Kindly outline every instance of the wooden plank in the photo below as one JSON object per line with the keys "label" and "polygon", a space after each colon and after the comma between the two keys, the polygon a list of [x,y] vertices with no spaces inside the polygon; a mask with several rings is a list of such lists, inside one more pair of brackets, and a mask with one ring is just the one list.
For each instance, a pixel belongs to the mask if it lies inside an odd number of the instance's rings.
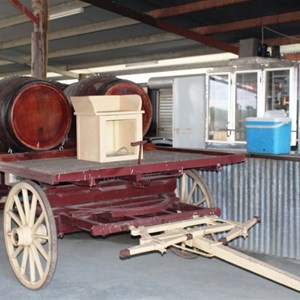
{"label": "wooden plank", "polygon": [[193,246],[212,254],[217,257],[223,260],[247,270],[281,284],[298,291],[300,291],[300,278],[297,276],[289,273],[265,263],[252,257],[230,248],[216,243],[216,242],[208,240],[207,238],[193,238]]}

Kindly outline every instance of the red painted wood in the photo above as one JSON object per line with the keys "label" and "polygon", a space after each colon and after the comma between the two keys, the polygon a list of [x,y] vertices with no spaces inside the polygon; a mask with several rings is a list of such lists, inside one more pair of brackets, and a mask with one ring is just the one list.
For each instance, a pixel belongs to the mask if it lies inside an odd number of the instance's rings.
{"label": "red painted wood", "polygon": [[104,236],[113,233],[130,230],[130,226],[141,226],[158,224],[192,218],[197,216],[220,215],[220,208],[201,208],[181,203],[179,198],[175,196],[176,182],[177,178],[184,169],[199,168],[207,168],[244,161],[244,156],[239,154],[183,149],[158,148],[157,150],[144,151],[144,158],[139,165],[136,161],[125,161],[114,163],[99,163],[77,160],[73,155],[75,150],[53,151],[47,151],[42,154],[24,153],[13,155],[14,161],[8,161],[8,155],[0,155],[0,171],[10,173],[28,179],[40,182],[52,208],[56,223],[58,235],[85,230],[96,236],[100,235]]}

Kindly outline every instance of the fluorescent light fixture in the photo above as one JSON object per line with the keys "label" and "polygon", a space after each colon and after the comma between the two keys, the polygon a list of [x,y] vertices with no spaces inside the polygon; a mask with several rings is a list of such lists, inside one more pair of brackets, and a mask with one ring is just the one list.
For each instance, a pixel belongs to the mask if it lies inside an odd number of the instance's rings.
{"label": "fluorescent light fixture", "polygon": [[62,77],[62,74],[57,73],[53,72],[47,72],[47,78],[60,77]]}
{"label": "fluorescent light fixture", "polygon": [[126,63],[125,68],[133,68],[144,67],[155,66],[160,62],[158,61],[148,61],[144,62],[140,62],[127,64]]}
{"label": "fluorescent light fixture", "polygon": [[170,77],[175,76],[173,77],[180,76],[189,76],[202,74],[206,74],[207,70],[207,68],[198,68],[196,69],[190,69],[173,71],[155,72],[139,74],[123,75],[117,75],[118,78],[132,81],[139,84],[146,83],[148,82],[150,78],[157,77]]}
{"label": "fluorescent light fixture", "polygon": [[65,11],[60,12],[51,14],[50,13],[49,20],[51,20],[57,19],[70,16],[74,15],[85,12],[83,7],[78,7],[80,8],[76,8]]}

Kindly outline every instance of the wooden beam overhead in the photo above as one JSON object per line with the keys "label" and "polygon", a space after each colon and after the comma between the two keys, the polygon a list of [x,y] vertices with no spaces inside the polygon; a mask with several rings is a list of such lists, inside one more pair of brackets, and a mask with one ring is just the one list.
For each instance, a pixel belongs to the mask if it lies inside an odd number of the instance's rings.
{"label": "wooden beam overhead", "polygon": [[265,43],[269,46],[274,46],[289,45],[293,44],[298,43],[300,42],[300,35],[295,35],[293,36],[284,37],[269,39],[265,39],[264,42]]}
{"label": "wooden beam overhead", "polygon": [[[233,30],[238,30],[251,28],[265,26],[281,24],[286,23],[292,21],[296,21],[300,20],[300,11],[298,12],[281,14],[280,15],[257,18],[236,22],[221,24],[213,26],[198,27],[193,30],[202,34],[211,34],[223,32],[227,32]],[[125,17],[111,20],[103,21],[86,25],[78,26],[74,28],[66,28],[66,29],[49,32],[49,36],[48,37],[49,41],[60,39],[73,36],[82,35],[89,33],[111,29],[137,24],[139,22]],[[28,38],[16,39],[4,42],[0,42],[0,49],[7,49],[20,46],[27,45],[31,43],[30,37],[26,37]],[[279,44],[285,44],[286,41],[289,45],[292,42],[297,42],[297,36],[295,36],[295,41],[288,42],[286,38],[281,40],[283,41]],[[6,19],[2,20],[5,21]]]}
{"label": "wooden beam overhead", "polygon": [[163,18],[175,16],[194,12],[208,9],[221,7],[234,4],[238,4],[243,2],[247,2],[250,0],[204,0],[200,1],[196,1],[191,3],[165,8],[154,10],[147,14],[155,18]]}
{"label": "wooden beam overhead", "polygon": [[195,31],[201,34],[212,34],[231,31],[246,29],[271,25],[276,25],[284,23],[289,23],[295,21],[295,22],[300,20],[300,11],[296,11],[294,12],[286,13],[275,15],[256,18],[249,19],[235,22],[227,23],[196,28]]}
{"label": "wooden beam overhead", "polygon": [[232,45],[215,39],[208,36],[203,35],[191,30],[183,28],[163,20],[157,20],[150,16],[133,10],[121,5],[105,0],[83,0],[86,2],[103,9],[134,19],[146,24],[163,30],[169,32],[185,37],[185,38],[193,40],[211,47],[219,49],[226,52],[230,52],[236,54],[240,53],[238,47]]}

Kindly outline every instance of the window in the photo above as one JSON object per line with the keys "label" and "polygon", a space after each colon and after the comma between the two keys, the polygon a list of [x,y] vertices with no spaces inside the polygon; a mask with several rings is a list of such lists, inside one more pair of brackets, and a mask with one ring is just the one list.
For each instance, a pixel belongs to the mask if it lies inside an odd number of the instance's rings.
{"label": "window", "polygon": [[206,142],[212,146],[220,144],[230,144],[238,147],[246,144],[246,129],[244,124],[247,117],[263,117],[265,112],[269,110],[285,110],[288,117],[292,119],[292,146],[296,145],[297,137],[297,101],[298,67],[289,63],[277,63],[271,64],[237,64],[232,67],[227,67],[216,69],[216,73],[208,73],[207,80],[207,95],[208,99],[207,122],[207,137]]}
{"label": "window", "polygon": [[245,135],[246,130],[244,124],[246,117],[257,117],[257,80],[258,76],[256,71],[255,73],[236,73],[236,99],[235,122],[235,129],[234,127],[235,135],[235,141],[246,141],[246,133]]}
{"label": "window", "polygon": [[[217,142],[224,142],[229,143],[242,142],[246,142],[246,130],[244,124],[246,117],[257,117],[258,82],[259,72],[255,71],[256,72],[242,72],[231,74],[217,74],[209,75],[208,80],[208,108],[209,112],[208,117],[208,141]],[[233,80],[233,84],[231,84],[231,77]]]}
{"label": "window", "polygon": [[288,117],[292,119],[292,132],[291,143],[293,146],[296,145],[297,137],[297,77],[297,72],[296,68],[282,68],[280,69],[271,69],[265,71],[265,110],[284,110]]}
{"label": "window", "polygon": [[209,110],[208,137],[209,140],[220,141],[227,141],[228,137],[227,135],[228,129],[229,116],[228,115],[230,94],[229,91],[230,86],[229,83],[229,75],[227,74],[209,75],[208,82],[209,104],[208,108]]}
{"label": "window", "polygon": [[266,110],[275,110],[282,109],[288,112],[289,108],[289,104],[290,92],[289,90],[290,86],[290,70],[276,70],[274,71],[267,71],[266,74]]}

